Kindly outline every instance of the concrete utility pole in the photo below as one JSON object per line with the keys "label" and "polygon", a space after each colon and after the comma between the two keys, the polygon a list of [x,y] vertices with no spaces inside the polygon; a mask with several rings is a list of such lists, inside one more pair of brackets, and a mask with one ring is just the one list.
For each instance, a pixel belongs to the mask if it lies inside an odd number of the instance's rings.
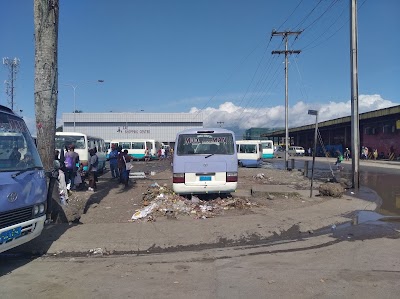
{"label": "concrete utility pole", "polygon": [[274,30],[273,29],[271,36],[275,36],[279,35],[284,37],[285,41],[285,50],[283,51],[275,50],[277,51],[272,51],[272,54],[285,54],[285,168],[287,171],[288,167],[288,150],[289,144],[288,121],[288,55],[291,54],[298,54],[302,51],[298,50],[288,50],[288,36],[290,35],[294,35],[298,36],[303,32],[301,31],[295,31],[297,32],[289,31],[278,32]]}
{"label": "concrete utility pole", "polygon": [[6,87],[6,93],[10,98],[10,106],[11,110],[14,110],[14,102],[15,88],[15,84],[16,76],[18,71],[19,65],[20,60],[18,58],[10,59],[8,57],[4,57],[6,58],[3,58],[3,65],[5,65],[9,70],[9,80],[5,81]]}
{"label": "concrete utility pole", "polygon": [[351,51],[351,108],[352,112],[351,117],[352,145],[352,168],[353,178],[352,182],[355,189],[359,189],[359,159],[360,155],[359,153],[360,149],[359,128],[359,121],[358,98],[358,48],[357,41],[358,43],[357,30],[357,0],[351,0],[351,6],[350,10],[351,18],[351,37],[350,41]]}

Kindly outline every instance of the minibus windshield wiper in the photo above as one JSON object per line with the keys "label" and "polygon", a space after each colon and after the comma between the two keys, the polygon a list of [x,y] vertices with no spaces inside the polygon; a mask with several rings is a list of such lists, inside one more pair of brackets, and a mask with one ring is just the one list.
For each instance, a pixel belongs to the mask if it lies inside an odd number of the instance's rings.
{"label": "minibus windshield wiper", "polygon": [[211,153],[213,154],[210,154],[204,157],[207,158],[208,158],[214,155],[215,155],[215,153]]}
{"label": "minibus windshield wiper", "polygon": [[11,177],[14,178],[20,175],[21,174],[26,172],[30,170],[39,170],[43,168],[36,166],[33,167],[31,167],[15,172],[17,173],[12,174]]}

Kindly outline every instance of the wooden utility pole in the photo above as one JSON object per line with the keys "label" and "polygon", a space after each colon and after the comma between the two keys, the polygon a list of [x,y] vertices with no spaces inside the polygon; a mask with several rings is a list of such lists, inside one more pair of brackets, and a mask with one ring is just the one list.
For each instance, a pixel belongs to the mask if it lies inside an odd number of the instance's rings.
{"label": "wooden utility pole", "polygon": [[58,35],[59,13],[59,0],[34,0],[34,21],[35,43],[35,71],[34,86],[35,110],[37,134],[37,145],[45,170],[49,170],[53,168],[55,145],[56,118],[58,98]]}
{"label": "wooden utility pole", "polygon": [[287,171],[288,167],[288,149],[289,145],[288,120],[288,55],[293,54],[298,54],[302,51],[298,50],[288,50],[288,36],[292,35],[296,35],[296,36],[300,35],[303,31],[295,31],[297,32],[289,31],[278,32],[274,30],[273,29],[271,36],[277,36],[279,35],[284,37],[285,41],[285,50],[280,50],[272,51],[272,54],[285,54],[285,168]]}

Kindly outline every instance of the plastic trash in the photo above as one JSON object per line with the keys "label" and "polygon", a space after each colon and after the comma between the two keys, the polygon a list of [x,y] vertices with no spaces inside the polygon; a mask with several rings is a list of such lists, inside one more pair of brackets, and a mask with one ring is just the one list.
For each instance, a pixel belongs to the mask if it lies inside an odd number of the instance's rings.
{"label": "plastic trash", "polygon": [[95,249],[90,249],[89,252],[90,254],[95,255],[103,255],[104,253],[103,249],[101,248],[93,248]]}
{"label": "plastic trash", "polygon": [[192,203],[199,203],[200,201],[200,199],[196,196],[192,195],[191,200]]}
{"label": "plastic trash", "polygon": [[331,227],[332,232],[333,231],[336,230],[336,225],[334,223]]}
{"label": "plastic trash", "polygon": [[135,220],[146,217],[149,214],[153,211],[153,209],[157,207],[157,203],[153,202],[153,203],[146,207],[140,210],[136,211],[133,215],[131,219],[134,220]]}
{"label": "plastic trash", "polygon": [[213,207],[212,206],[204,205],[199,205],[199,209],[200,208],[202,212],[212,211],[213,209]]}
{"label": "plastic trash", "polygon": [[67,203],[64,195],[61,195],[60,197],[60,201],[61,205],[65,205],[63,206],[67,205]]}

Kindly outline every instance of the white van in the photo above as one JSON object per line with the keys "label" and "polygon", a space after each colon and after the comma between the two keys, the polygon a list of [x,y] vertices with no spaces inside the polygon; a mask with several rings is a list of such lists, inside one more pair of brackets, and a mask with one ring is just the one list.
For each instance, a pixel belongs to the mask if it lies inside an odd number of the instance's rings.
{"label": "white van", "polygon": [[291,156],[304,156],[305,152],[304,148],[299,146],[290,146],[288,150],[288,154]]}

